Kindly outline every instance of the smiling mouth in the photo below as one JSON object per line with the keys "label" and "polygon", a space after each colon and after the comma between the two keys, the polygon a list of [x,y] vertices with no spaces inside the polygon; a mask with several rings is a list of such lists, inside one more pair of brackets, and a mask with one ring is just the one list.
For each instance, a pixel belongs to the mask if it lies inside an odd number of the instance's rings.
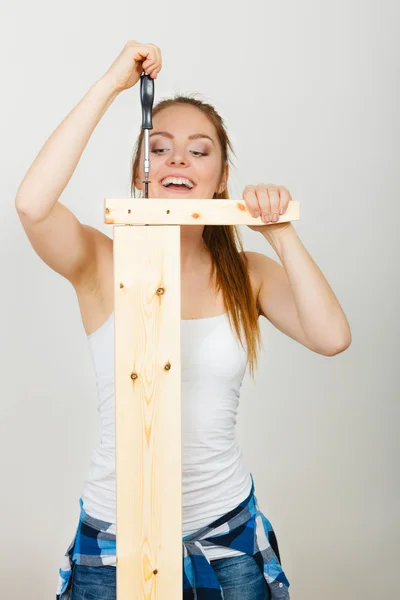
{"label": "smiling mouth", "polygon": [[192,188],[188,188],[186,185],[172,184],[165,186],[161,184],[164,190],[175,193],[182,194],[187,194],[193,191],[196,187],[196,185],[195,184]]}

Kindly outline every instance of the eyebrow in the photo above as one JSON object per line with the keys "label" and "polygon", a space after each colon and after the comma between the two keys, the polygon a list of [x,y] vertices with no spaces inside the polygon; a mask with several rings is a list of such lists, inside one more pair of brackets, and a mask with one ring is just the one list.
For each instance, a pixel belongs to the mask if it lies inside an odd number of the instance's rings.
{"label": "eyebrow", "polygon": [[[214,140],[209,136],[205,134],[199,133],[191,135],[187,137],[189,138],[187,139],[195,139],[206,138],[210,140],[215,146]],[[151,133],[149,137],[156,136],[154,135],[159,135],[172,139],[174,138],[174,136],[168,132],[164,131],[157,131],[159,132],[155,132]]]}

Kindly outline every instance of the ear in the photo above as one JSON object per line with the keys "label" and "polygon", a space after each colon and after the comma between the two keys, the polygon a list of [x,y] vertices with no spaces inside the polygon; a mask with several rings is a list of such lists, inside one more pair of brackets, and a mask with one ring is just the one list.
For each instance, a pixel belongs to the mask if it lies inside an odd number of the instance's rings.
{"label": "ear", "polygon": [[141,177],[136,176],[134,180],[135,184],[135,188],[141,191],[143,190],[143,184],[141,179],[139,178]]}
{"label": "ear", "polygon": [[217,189],[217,193],[220,194],[225,190],[227,186],[227,182],[229,174],[229,166],[230,165],[226,164],[224,170],[220,183]]}

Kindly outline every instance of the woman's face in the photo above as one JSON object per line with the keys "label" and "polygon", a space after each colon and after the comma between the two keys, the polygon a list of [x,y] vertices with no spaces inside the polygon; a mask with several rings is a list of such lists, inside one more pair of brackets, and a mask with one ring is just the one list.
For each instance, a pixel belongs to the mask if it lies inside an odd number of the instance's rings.
{"label": "woman's face", "polygon": [[[213,125],[201,111],[192,106],[178,105],[164,109],[153,118],[153,128],[150,132],[150,167],[148,193],[149,198],[203,198],[212,199],[215,192],[221,193],[225,189],[228,171],[225,167],[222,182],[220,179],[222,160],[220,145]],[[173,185],[166,187],[161,182],[170,176],[178,176],[188,179],[195,185],[190,189],[184,185],[177,187]],[[142,144],[140,156],[138,177],[134,180],[136,188],[144,191],[144,144]]]}

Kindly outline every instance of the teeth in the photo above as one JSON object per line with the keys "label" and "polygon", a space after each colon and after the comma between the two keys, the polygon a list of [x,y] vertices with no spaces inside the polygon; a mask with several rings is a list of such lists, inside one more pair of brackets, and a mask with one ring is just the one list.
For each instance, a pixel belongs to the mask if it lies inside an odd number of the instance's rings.
{"label": "teeth", "polygon": [[176,184],[184,185],[190,189],[194,187],[193,183],[189,180],[184,178],[178,177],[168,177],[164,179],[161,181],[162,185],[166,186],[171,183]]}

